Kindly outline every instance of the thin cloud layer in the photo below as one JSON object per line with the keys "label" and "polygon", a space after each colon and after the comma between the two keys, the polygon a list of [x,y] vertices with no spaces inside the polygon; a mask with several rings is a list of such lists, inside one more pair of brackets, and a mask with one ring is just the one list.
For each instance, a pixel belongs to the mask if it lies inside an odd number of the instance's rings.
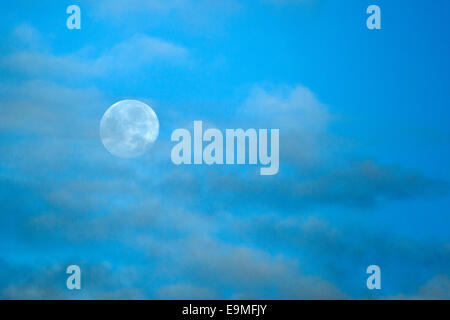
{"label": "thin cloud layer", "polygon": [[73,77],[105,77],[117,72],[126,73],[136,72],[143,68],[157,64],[166,63],[172,66],[180,66],[188,64],[189,57],[188,50],[184,47],[162,39],[142,34],[137,34],[101,52],[87,55],[85,49],[74,53],[54,55],[49,49],[44,50],[35,45],[41,35],[37,30],[27,25],[21,25],[16,28],[13,34],[19,42],[23,43],[24,49],[18,48],[0,59],[0,66],[7,70],[31,76],[37,76],[45,78]]}
{"label": "thin cloud layer", "polygon": [[[126,22],[127,26],[134,26],[138,25],[143,26],[166,25],[184,27],[180,29],[204,33],[213,33],[222,30],[228,19],[235,16],[242,10],[243,4],[235,0],[155,0],[145,1],[133,0],[125,2],[118,0],[101,0],[88,2],[96,16],[103,20],[110,20],[114,18],[113,22]],[[169,21],[177,20],[176,24],[169,22]]]}

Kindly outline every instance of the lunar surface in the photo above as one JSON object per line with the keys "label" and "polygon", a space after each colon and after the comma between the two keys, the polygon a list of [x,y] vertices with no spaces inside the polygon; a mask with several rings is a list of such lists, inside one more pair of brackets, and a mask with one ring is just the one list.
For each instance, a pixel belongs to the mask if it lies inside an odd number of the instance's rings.
{"label": "lunar surface", "polygon": [[136,100],[123,100],[114,104],[106,111],[101,120],[100,125],[100,136],[103,144],[110,153],[118,157],[125,158],[132,158],[140,156],[147,152],[151,147],[157,138],[159,133],[159,122],[155,113],[151,107],[144,103]]}

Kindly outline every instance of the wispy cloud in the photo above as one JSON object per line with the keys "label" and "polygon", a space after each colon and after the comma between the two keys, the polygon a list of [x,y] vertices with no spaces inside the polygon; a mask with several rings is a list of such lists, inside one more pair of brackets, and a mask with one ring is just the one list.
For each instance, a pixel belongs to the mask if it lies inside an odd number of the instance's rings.
{"label": "wispy cloud", "polygon": [[73,77],[104,77],[116,72],[127,74],[138,71],[143,68],[157,64],[168,64],[172,66],[179,66],[186,65],[189,61],[189,51],[184,47],[159,38],[138,34],[98,53],[85,54],[90,51],[84,49],[68,54],[54,54],[48,51],[40,49],[36,44],[41,38],[39,32],[29,25],[16,27],[14,34],[25,46],[25,48],[16,50],[0,58],[0,66],[7,70],[28,75],[44,78],[55,77],[59,78],[68,76]]}
{"label": "wispy cloud", "polygon": [[[143,272],[139,268],[127,267],[112,268],[111,264],[104,262],[93,262],[89,263],[78,259],[77,263],[82,267],[83,273],[82,291],[70,291],[65,286],[65,279],[66,275],[65,270],[67,263],[45,264],[34,268],[26,265],[16,264],[11,264],[0,260],[0,277],[8,280],[3,280],[0,289],[0,298],[8,300],[14,299],[27,300],[74,299],[142,299],[146,297],[145,290],[138,283],[145,284],[142,277],[136,277],[136,275]],[[18,278],[17,270],[20,270],[22,276]]]}
{"label": "wispy cloud", "polygon": [[255,206],[268,206],[290,211],[311,206],[337,205],[355,207],[375,207],[384,201],[401,200],[430,195],[443,195],[448,191],[448,185],[445,181],[426,177],[421,173],[394,165],[381,164],[375,159],[359,156],[356,149],[343,148],[339,138],[330,131],[329,127],[336,117],[329,112],[327,106],[318,99],[311,90],[300,85],[293,87],[284,86],[271,88],[255,87],[237,112],[234,123],[244,128],[257,126],[263,128],[280,128],[280,172],[277,177],[262,178],[249,175],[246,171],[229,174],[230,172],[213,174],[202,178],[206,186],[202,192],[217,193],[227,195],[231,207],[243,202]]}
{"label": "wispy cloud", "polygon": [[[80,138],[97,137],[97,130],[85,122],[87,118],[98,117],[104,111],[105,99],[102,93],[97,88],[90,88],[82,89],[65,87],[49,81],[41,80],[32,80],[19,83],[0,83],[0,102],[3,107],[0,110],[1,117],[0,122],[0,129],[4,131],[26,134],[52,135],[56,137],[75,137]],[[98,123],[93,119],[96,125]]]}
{"label": "wispy cloud", "polygon": [[419,287],[416,293],[409,295],[399,295],[386,298],[394,299],[421,300],[450,300],[450,277],[445,274],[440,274],[433,277]]}

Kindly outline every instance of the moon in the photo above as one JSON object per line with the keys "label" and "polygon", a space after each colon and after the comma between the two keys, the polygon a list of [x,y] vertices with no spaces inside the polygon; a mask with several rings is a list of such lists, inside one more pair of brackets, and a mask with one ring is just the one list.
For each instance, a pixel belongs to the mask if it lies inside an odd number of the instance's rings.
{"label": "moon", "polygon": [[142,155],[148,151],[157,139],[159,132],[159,122],[156,114],[151,107],[144,103],[136,100],[122,100],[112,105],[104,114],[100,123],[100,137],[105,148],[112,154],[121,158],[134,158]]}

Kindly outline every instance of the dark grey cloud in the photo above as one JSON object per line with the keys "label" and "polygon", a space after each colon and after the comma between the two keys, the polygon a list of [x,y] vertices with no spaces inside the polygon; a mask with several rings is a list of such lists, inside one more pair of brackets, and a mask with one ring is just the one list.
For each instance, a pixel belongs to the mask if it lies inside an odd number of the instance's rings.
{"label": "dark grey cloud", "polygon": [[239,204],[270,206],[285,209],[296,209],[314,205],[336,205],[361,208],[373,207],[385,201],[409,199],[424,196],[438,196],[446,194],[448,190],[448,183],[437,178],[430,178],[418,171],[407,169],[395,164],[384,164],[372,158],[357,156],[357,150],[353,150],[340,138],[331,133],[329,128],[336,117],[329,112],[326,104],[322,103],[316,95],[307,88],[300,85],[293,87],[286,86],[268,87],[255,86],[237,111],[234,125],[245,128],[254,127],[280,129],[280,170],[278,175],[270,177],[260,177],[251,170],[234,170],[221,169],[209,175],[204,181],[206,185],[204,192],[211,190],[210,194],[221,194],[231,202],[231,206]]}
{"label": "dark grey cloud", "polygon": [[316,276],[305,274],[301,271],[297,260],[278,254],[272,255],[262,250],[250,248],[243,245],[226,243],[206,237],[200,238],[189,238],[177,243],[180,249],[176,255],[172,255],[172,265],[178,266],[172,271],[200,287],[206,287],[218,292],[224,292],[223,287],[228,294],[222,293],[225,298],[241,298],[251,297],[278,299],[298,298],[305,299],[334,299],[347,297],[331,283]]}
{"label": "dark grey cloud", "polygon": [[258,207],[265,206],[293,211],[307,207],[316,206],[341,206],[346,207],[365,208],[377,206],[386,201],[445,195],[448,190],[448,184],[438,179],[429,178],[418,172],[407,170],[400,167],[387,166],[379,164],[372,160],[351,162],[342,167],[323,168],[318,172],[308,174],[293,168],[282,168],[278,177],[260,177],[247,174],[225,175],[212,175],[208,181],[208,187],[214,190],[211,194],[216,193],[228,198],[230,208],[242,202]]}
{"label": "dark grey cloud", "polygon": [[[450,267],[450,255],[449,244],[444,241],[435,239],[417,239],[410,236],[394,234],[388,230],[381,229],[375,231],[356,223],[338,226],[322,218],[317,218],[314,214],[308,213],[301,215],[291,215],[282,219],[277,215],[254,215],[234,220],[233,225],[236,232],[233,236],[248,244],[258,247],[268,247],[278,251],[293,250],[303,257],[303,262],[315,271],[319,275],[327,275],[332,283],[339,285],[344,285],[352,291],[354,297],[371,298],[366,291],[364,283],[366,267],[371,264],[377,264],[382,267],[383,273],[384,288],[390,290],[395,287],[400,292],[410,292],[417,291],[419,287],[423,283],[435,275],[447,275]],[[440,298],[440,294],[436,293],[435,298]],[[374,295],[379,297],[383,296],[383,291],[381,295]]]}
{"label": "dark grey cloud", "polygon": [[67,277],[66,270],[67,266],[74,264],[74,260],[70,261],[69,260],[65,263],[50,263],[48,262],[37,265],[7,263],[0,260],[0,299],[13,300],[17,299],[26,300],[85,299],[142,299],[146,296],[144,287],[148,285],[145,281],[145,273],[137,268],[133,267],[117,267],[113,269],[111,265],[107,262],[92,262],[88,263],[83,261],[75,260],[80,267],[81,271],[81,290],[71,290],[67,289],[66,284]]}
{"label": "dark grey cloud", "polygon": [[450,300],[450,278],[448,274],[441,274],[432,278],[424,284],[420,286],[416,294],[410,297],[405,297],[408,299],[431,299]]}

